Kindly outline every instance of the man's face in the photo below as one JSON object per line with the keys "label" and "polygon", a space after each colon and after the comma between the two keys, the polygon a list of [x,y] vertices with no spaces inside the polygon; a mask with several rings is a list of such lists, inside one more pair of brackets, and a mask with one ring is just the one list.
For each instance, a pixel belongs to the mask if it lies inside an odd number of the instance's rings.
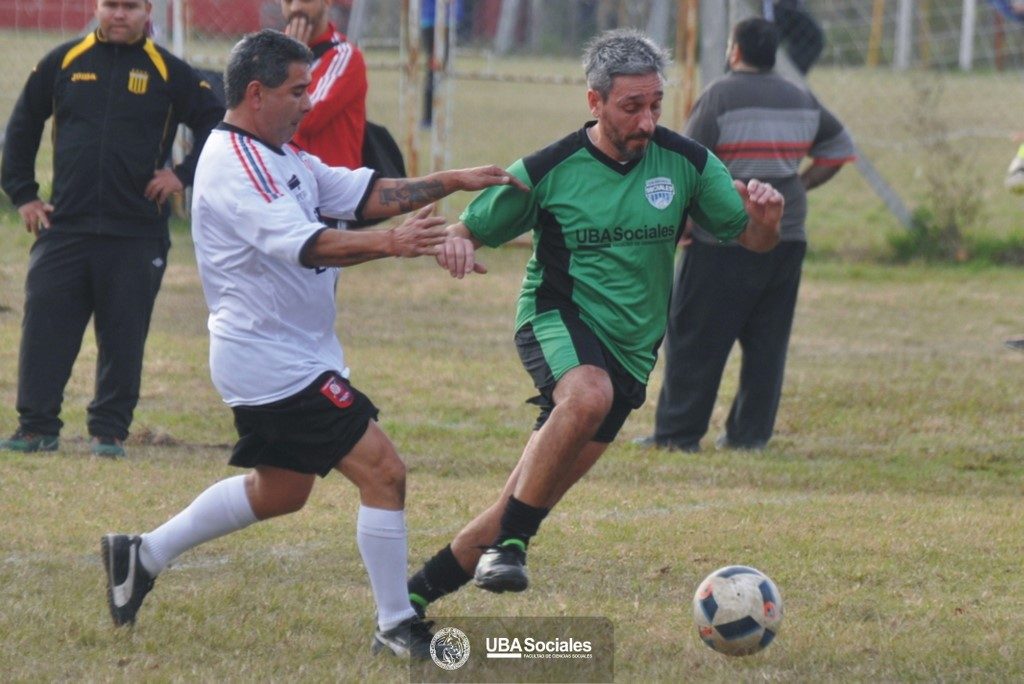
{"label": "man's face", "polygon": [[644,75],[623,75],[614,77],[608,99],[603,101],[596,91],[588,90],[588,102],[601,130],[601,134],[616,151],[618,161],[632,161],[642,157],[653,134],[662,111],[663,83],[657,72]]}
{"label": "man's face", "polygon": [[256,95],[258,106],[256,113],[259,130],[257,134],[267,142],[280,146],[291,140],[303,116],[310,111],[311,105],[307,90],[311,81],[309,65],[303,62],[292,62],[289,67],[288,76],[282,84],[273,89],[260,84]]}
{"label": "man's face", "polygon": [[95,16],[96,16],[102,37],[110,43],[126,44],[135,43],[144,36],[151,12],[151,4],[145,0],[98,0]]}
{"label": "man's face", "polygon": [[287,24],[291,24],[300,19],[304,19],[312,34],[310,38],[316,37],[319,33],[326,29],[330,0],[281,0],[281,9]]}

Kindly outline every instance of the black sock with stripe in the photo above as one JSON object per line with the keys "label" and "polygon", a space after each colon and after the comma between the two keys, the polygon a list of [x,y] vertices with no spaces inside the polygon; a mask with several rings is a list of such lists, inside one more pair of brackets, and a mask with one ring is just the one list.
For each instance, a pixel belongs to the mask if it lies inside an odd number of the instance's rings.
{"label": "black sock with stripe", "polygon": [[516,546],[525,552],[531,538],[537,534],[540,525],[551,509],[534,507],[519,500],[510,495],[501,519],[500,530],[495,545],[500,546]]}
{"label": "black sock with stripe", "polygon": [[409,579],[407,586],[411,603],[422,611],[426,609],[427,605],[448,594],[456,591],[472,579],[472,575],[465,572],[459,564],[452,551],[450,544],[441,550],[424,564],[422,568]]}

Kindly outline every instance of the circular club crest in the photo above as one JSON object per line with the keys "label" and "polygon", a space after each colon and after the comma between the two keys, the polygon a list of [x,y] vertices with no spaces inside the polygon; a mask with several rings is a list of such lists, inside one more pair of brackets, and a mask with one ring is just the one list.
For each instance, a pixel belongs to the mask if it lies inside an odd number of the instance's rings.
{"label": "circular club crest", "polygon": [[431,641],[430,648],[430,656],[434,663],[439,667],[446,670],[455,670],[463,666],[468,660],[470,653],[470,642],[466,634],[457,628],[447,627],[437,631]]}

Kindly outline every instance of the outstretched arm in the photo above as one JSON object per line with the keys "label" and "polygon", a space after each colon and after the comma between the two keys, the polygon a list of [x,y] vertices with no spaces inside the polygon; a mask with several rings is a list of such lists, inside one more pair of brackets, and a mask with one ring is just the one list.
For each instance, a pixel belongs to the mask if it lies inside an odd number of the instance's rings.
{"label": "outstretched arm", "polygon": [[743,200],[745,209],[749,218],[746,228],[736,241],[743,247],[756,252],[767,252],[774,248],[779,241],[781,221],[784,207],[784,198],[774,187],[767,183],[753,179],[746,183],[738,180],[734,181],[734,185]]}
{"label": "outstretched arm", "polygon": [[512,185],[523,191],[529,190],[523,183],[506,171],[496,166],[483,166],[473,168],[442,171],[417,178],[406,179],[392,178],[376,178],[362,213],[362,218],[382,218],[412,211],[460,190],[474,191],[497,185]]}
{"label": "outstretched arm", "polygon": [[406,219],[401,225],[387,230],[355,231],[326,229],[322,231],[304,248],[301,258],[302,264],[309,267],[350,266],[385,257],[414,257],[437,254],[439,247],[447,238],[443,225],[446,219],[440,216],[431,216],[432,206],[426,206]]}

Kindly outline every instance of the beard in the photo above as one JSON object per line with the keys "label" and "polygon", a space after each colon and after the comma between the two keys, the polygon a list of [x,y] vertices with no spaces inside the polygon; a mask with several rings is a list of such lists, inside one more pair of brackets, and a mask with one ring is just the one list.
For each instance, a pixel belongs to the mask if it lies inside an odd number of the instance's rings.
{"label": "beard", "polygon": [[[615,135],[611,141],[613,145],[619,154],[622,161],[631,162],[641,159],[644,155],[651,136],[644,134],[635,134],[624,138]],[[632,141],[642,141],[642,144],[631,146],[628,144]]]}

